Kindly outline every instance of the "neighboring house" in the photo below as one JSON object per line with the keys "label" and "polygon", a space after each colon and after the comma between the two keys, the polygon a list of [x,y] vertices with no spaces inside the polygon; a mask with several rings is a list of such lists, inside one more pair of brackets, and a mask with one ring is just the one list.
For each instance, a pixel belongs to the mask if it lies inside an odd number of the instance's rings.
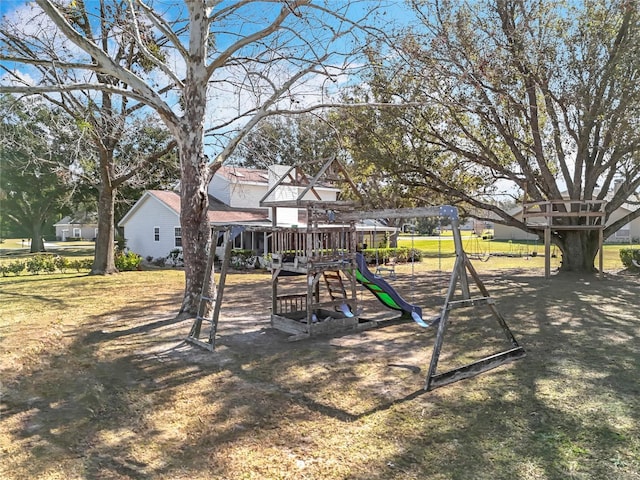
{"label": "neighboring house", "polygon": [[[182,237],[180,223],[180,198],[178,193],[170,191],[151,190],[146,192],[127,213],[118,224],[124,231],[127,248],[145,257],[151,257],[155,258],[166,257],[171,251],[182,247]],[[210,196],[210,205],[208,215],[211,226],[220,225],[239,224],[243,225],[266,226],[270,225],[267,209],[236,209],[228,206]],[[235,239],[234,247],[252,249],[259,251],[264,248],[264,240],[258,232],[248,232],[242,234]]]}
{"label": "neighboring house", "polygon": [[[260,208],[259,203],[288,167],[278,166],[263,170],[223,166],[217,171],[209,185],[209,207],[208,218],[213,229],[217,225],[237,225],[252,226],[254,231],[242,232],[234,241],[234,248],[253,250],[260,254],[269,253],[269,230],[272,226],[273,208]],[[173,250],[181,247],[180,206],[180,197],[176,192],[153,190],[145,193],[119,222],[118,226],[124,229],[124,235],[129,249],[143,256],[156,258],[165,257]],[[302,209],[275,207],[278,226],[306,226],[306,211]],[[368,239],[377,234],[377,238],[386,231],[393,233],[397,229],[377,224],[360,224],[356,226],[360,238],[365,244]],[[323,201],[335,201],[340,190],[329,186],[316,186],[315,192]],[[296,197],[298,187],[286,187],[277,192],[279,198]]]}
{"label": "neighboring house", "polygon": [[97,237],[98,225],[96,215],[86,214],[78,214],[71,216],[66,216],[58,222],[54,224],[55,229],[56,239],[60,241],[81,240],[93,240]]}
{"label": "neighboring house", "polygon": [[[503,225],[496,223],[494,227],[494,238],[497,240],[517,240],[534,241],[539,238],[537,234],[528,233],[516,227]],[[640,239],[640,218],[637,218],[616,232],[612,235],[605,239],[605,243],[621,243],[630,242],[634,240]],[[633,210],[630,205],[624,204],[610,215],[606,225],[610,225]],[[522,206],[518,206],[507,213],[522,221]]]}

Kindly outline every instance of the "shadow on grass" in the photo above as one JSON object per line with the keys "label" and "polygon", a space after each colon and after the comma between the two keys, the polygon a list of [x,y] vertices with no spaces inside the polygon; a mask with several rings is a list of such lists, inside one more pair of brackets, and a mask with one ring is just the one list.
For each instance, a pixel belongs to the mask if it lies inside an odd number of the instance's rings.
{"label": "shadow on grass", "polygon": [[[191,323],[177,322],[169,315],[149,314],[180,304],[173,295],[137,299],[80,325],[68,350],[49,354],[47,366],[23,379],[4,396],[3,421],[38,461],[19,462],[20,478],[38,478],[50,464],[72,464],[86,478],[171,478],[188,472],[195,478],[296,478],[296,458],[308,461],[307,478],[388,479],[427,478],[634,478],[640,456],[638,367],[640,363],[637,284],[619,279],[554,278],[550,281],[519,275],[495,275],[486,280],[490,291],[528,357],[480,376],[426,393],[422,389],[435,332],[406,323],[355,334],[290,343],[284,334],[270,330],[265,309],[269,287],[230,285],[226,292],[216,352],[210,353],[180,344]],[[468,360],[470,353],[493,347],[495,332],[474,324],[470,315],[453,316],[443,349],[442,366]],[[438,296],[438,286],[423,281],[415,297],[424,305]],[[350,459],[327,473],[315,459]],[[242,455],[251,448],[263,462]]]}

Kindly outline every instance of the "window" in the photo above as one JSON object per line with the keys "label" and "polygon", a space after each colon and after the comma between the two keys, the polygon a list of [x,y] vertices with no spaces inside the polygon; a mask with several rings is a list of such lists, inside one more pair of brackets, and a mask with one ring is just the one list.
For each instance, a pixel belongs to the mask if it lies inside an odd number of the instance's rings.
{"label": "window", "polygon": [[154,241],[158,242],[160,239],[160,228],[158,227],[154,227]]}
{"label": "window", "polygon": [[182,240],[181,227],[176,227],[174,228],[175,246],[177,247],[181,247],[182,245]]}
{"label": "window", "polygon": [[630,224],[626,224],[617,231],[614,233],[615,238],[622,238],[626,239],[630,237]]}
{"label": "window", "polygon": [[79,228],[73,228],[73,237],[76,238],[80,238],[81,236],[81,229]]}

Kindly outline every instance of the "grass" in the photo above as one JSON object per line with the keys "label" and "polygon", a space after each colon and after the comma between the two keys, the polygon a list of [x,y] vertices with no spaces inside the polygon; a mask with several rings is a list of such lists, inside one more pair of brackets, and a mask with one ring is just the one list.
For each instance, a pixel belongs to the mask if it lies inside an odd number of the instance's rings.
{"label": "grass", "polygon": [[[71,258],[88,258],[93,257],[94,251],[95,243],[90,241],[76,241],[72,242],[45,242],[47,253],[51,253]],[[31,256],[30,243],[21,239],[4,239],[0,246],[0,262],[4,262]]]}
{"label": "grass", "polygon": [[[406,323],[362,333],[290,343],[285,334],[269,329],[270,275],[263,273],[235,273],[228,277],[216,351],[211,353],[180,345],[191,323],[174,319],[185,283],[181,270],[156,270],[97,277],[78,274],[0,277],[0,457],[0,479],[352,479],[356,480],[417,479],[637,479],[640,468],[640,363],[637,277],[611,273],[602,281],[566,276],[545,281],[541,275],[488,268],[495,258],[477,264],[498,307],[527,351],[526,359],[426,394],[421,390],[435,332]],[[473,312],[458,308],[446,336],[442,358],[443,368],[487,349],[487,343],[500,341],[490,324],[475,322]],[[430,258],[415,275],[400,274],[393,286],[429,309],[438,307],[440,275],[426,270]],[[364,307],[378,308],[374,300]]]}
{"label": "grass", "polygon": [[[544,244],[522,241],[484,240],[466,234],[463,238],[463,247],[470,256],[484,261],[482,268],[489,270],[500,270],[514,268],[522,268],[524,263],[527,268],[544,268]],[[451,236],[444,235],[440,238],[400,236],[398,242],[399,246],[412,247],[425,252],[425,260],[431,268],[437,268],[439,264],[443,264],[448,271],[453,264],[452,258],[455,253],[454,242]],[[624,268],[620,259],[619,251],[623,248],[640,248],[640,245],[618,244],[604,244],[604,271],[619,270]],[[559,268],[560,251],[552,246],[552,252],[551,269]],[[596,256],[595,263],[599,260]]]}

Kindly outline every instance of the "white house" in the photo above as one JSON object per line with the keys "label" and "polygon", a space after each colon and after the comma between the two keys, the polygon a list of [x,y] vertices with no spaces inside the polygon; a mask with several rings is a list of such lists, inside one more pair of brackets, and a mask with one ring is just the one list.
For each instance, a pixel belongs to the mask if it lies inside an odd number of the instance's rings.
{"label": "white house", "polygon": [[66,216],[56,223],[54,225],[57,239],[61,241],[78,240],[94,240],[97,236],[98,226],[97,219],[93,216],[85,213],[71,216]]}
{"label": "white house", "polygon": [[[182,239],[180,223],[180,197],[178,193],[170,191],[151,190],[146,192],[127,213],[117,225],[123,228],[128,248],[144,257],[151,257],[155,258],[166,257],[171,251],[182,247]],[[262,226],[269,226],[268,209],[240,209],[229,207],[210,195],[210,204],[208,216],[211,226],[235,224]],[[264,248],[264,241],[252,234],[243,234],[236,238],[234,247],[260,250]]]}
{"label": "white house", "polygon": [[[259,208],[260,201],[288,167],[278,167],[268,170],[262,170],[223,166],[215,174],[208,188],[209,198],[209,208],[208,217],[211,225],[231,225],[235,224],[256,227],[265,227],[265,232],[255,231],[242,232],[234,241],[234,248],[250,249],[265,254],[268,250],[268,235],[266,231],[272,224],[271,218],[272,212],[271,208]],[[158,258],[167,256],[171,251],[181,247],[180,198],[177,192],[152,190],[146,192],[126,214],[117,225],[123,229],[128,248],[144,257]],[[277,207],[277,222],[279,226],[306,225],[305,212],[297,209]],[[320,186],[314,189],[323,200],[330,201],[337,199],[338,189]]]}

